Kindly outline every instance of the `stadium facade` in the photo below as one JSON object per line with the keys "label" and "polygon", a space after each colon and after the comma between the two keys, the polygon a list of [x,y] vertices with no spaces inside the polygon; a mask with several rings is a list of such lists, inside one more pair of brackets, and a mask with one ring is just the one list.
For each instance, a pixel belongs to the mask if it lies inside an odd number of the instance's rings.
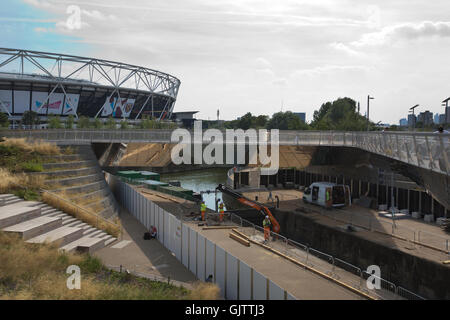
{"label": "stadium facade", "polygon": [[96,118],[140,119],[145,115],[158,120],[166,120],[171,118],[180,85],[180,80],[169,74],[139,66],[99,59],[27,50],[0,48],[0,112],[7,113],[10,119],[20,119],[25,111],[36,111],[42,119],[52,115],[67,116],[71,114],[77,118],[81,116]]}

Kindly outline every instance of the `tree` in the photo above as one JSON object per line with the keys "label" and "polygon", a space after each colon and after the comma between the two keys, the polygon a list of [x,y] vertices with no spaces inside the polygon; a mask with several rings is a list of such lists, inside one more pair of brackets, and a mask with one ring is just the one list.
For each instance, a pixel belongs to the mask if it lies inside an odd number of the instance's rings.
{"label": "tree", "polygon": [[48,126],[51,129],[58,129],[62,128],[62,124],[61,123],[60,118],[61,117],[52,115],[52,116],[49,117]]}
{"label": "tree", "polygon": [[9,125],[9,119],[7,114],[5,113],[0,113],[0,127],[7,128]]}
{"label": "tree", "polygon": [[253,117],[251,113],[249,112],[247,113],[239,119],[238,126],[240,128],[244,130],[248,130],[251,126],[252,128],[252,119]]}
{"label": "tree", "polygon": [[[333,130],[356,131],[362,131],[367,130],[367,119],[359,114],[356,110],[356,103],[353,99],[347,98],[340,98],[332,102],[327,102],[322,105],[319,110],[314,112],[313,119],[311,126],[313,129],[320,130]],[[374,123],[370,123],[370,128],[374,127]]]}
{"label": "tree", "polygon": [[89,128],[90,124],[89,120],[86,116],[82,116],[78,118],[77,128],[84,129],[85,129]]}
{"label": "tree", "polygon": [[74,124],[74,117],[71,113],[71,116],[70,114],[66,120],[65,125],[66,129],[72,129]]}
{"label": "tree", "polygon": [[305,123],[296,115],[289,111],[285,112],[279,112],[275,113],[272,117],[267,123],[267,129],[291,130],[308,130],[309,126]]}
{"label": "tree", "polygon": [[22,123],[25,125],[32,126],[36,124],[38,124],[39,120],[38,114],[36,112],[32,111],[25,111],[22,116]]}

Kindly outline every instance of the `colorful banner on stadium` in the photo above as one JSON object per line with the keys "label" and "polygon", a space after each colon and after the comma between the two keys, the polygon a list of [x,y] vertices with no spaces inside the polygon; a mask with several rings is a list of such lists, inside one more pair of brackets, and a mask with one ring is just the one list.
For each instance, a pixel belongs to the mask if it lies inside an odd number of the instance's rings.
{"label": "colorful banner on stadium", "polygon": [[32,106],[31,110],[36,112],[39,114],[47,114],[47,108],[49,114],[61,114],[61,109],[63,101],[63,94],[56,93],[52,94],[47,100],[48,94],[47,92],[42,92],[32,91]]}
{"label": "colorful banner on stadium", "polygon": [[70,94],[70,93],[66,95],[66,97],[63,112],[64,115],[75,114],[76,114],[78,106],[79,100],[79,94]]}
{"label": "colorful banner on stadium", "polygon": [[6,112],[12,113],[12,91],[10,90],[0,90],[0,112],[4,113],[8,113]]}
{"label": "colorful banner on stadium", "polygon": [[121,118],[123,117],[128,118],[135,103],[135,99],[131,99],[125,98],[119,99],[116,97],[107,98],[103,106],[102,114],[101,115],[105,117],[107,116],[111,116],[115,118]]}

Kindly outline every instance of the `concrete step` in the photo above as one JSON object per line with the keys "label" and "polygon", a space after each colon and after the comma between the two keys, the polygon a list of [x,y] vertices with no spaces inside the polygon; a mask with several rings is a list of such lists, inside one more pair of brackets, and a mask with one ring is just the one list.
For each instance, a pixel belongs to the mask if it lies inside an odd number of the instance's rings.
{"label": "concrete step", "polygon": [[79,193],[92,193],[101,189],[107,188],[108,187],[106,183],[106,181],[102,180],[88,184],[80,186],[70,187],[52,190],[50,191],[58,193],[56,192],[62,191],[69,195]]}
{"label": "concrete step", "polygon": [[46,179],[61,179],[65,177],[74,177],[87,175],[96,173],[100,171],[99,167],[97,166],[88,166],[88,167],[76,169],[64,169],[53,171],[47,171],[32,173],[34,175],[42,175],[46,177]]}
{"label": "concrete step", "polygon": [[0,214],[0,228],[3,228],[20,223],[27,220],[41,216],[40,208],[36,208],[24,206],[20,206],[12,204],[14,205],[9,205],[1,207]]}
{"label": "concrete step", "polygon": [[0,194],[0,199],[2,199],[6,197],[10,197],[15,195],[12,194]]}
{"label": "concrete step", "polygon": [[117,238],[113,238],[115,237],[112,238],[105,241],[105,247],[117,241]]}
{"label": "concrete step", "polygon": [[75,220],[75,221],[70,222],[65,225],[67,226],[80,228],[88,224],[86,224],[80,220],[76,219]]}
{"label": "concrete step", "polygon": [[57,217],[55,216],[61,217],[61,218],[65,216],[65,215],[62,211],[58,210],[55,211],[47,214],[46,215],[46,216]]}
{"label": "concrete step", "polygon": [[35,237],[39,235],[55,229],[62,226],[61,219],[49,217],[42,216],[40,217],[34,218],[2,229],[2,231],[10,233],[17,233],[25,240]]}
{"label": "concrete step", "polygon": [[112,239],[110,238],[114,238],[113,236],[105,233],[106,234],[102,235],[97,236],[97,237],[102,239],[106,241],[107,240]]}
{"label": "concrete step", "polygon": [[62,218],[62,224],[65,225],[66,225],[72,222],[81,221],[77,219],[72,217],[67,217],[69,218]]}
{"label": "concrete step", "polygon": [[45,184],[52,186],[51,185],[71,186],[75,184],[88,184],[103,180],[104,176],[102,172],[97,172],[97,173],[86,175],[74,177],[58,179],[45,180]]}
{"label": "concrete step", "polygon": [[94,227],[90,226],[89,227],[89,228],[82,229],[83,231],[83,236],[87,236],[97,231],[98,231],[98,229]]}
{"label": "concrete step", "polygon": [[105,233],[102,230],[96,229],[97,230],[93,232],[87,235],[90,237],[97,237]]}
{"label": "concrete step", "polygon": [[52,207],[47,207],[49,208],[44,207],[42,208],[41,206],[41,213],[42,215],[46,215],[54,213],[58,211],[59,211],[59,210]]}
{"label": "concrete step", "polygon": [[86,253],[93,253],[93,252],[102,248],[105,246],[105,240],[98,238],[83,237],[81,238],[76,240],[62,247],[61,250],[68,252],[76,251]]}
{"label": "concrete step", "polygon": [[13,204],[23,202],[24,200],[20,198],[16,198],[18,199],[12,199],[6,200],[2,203],[4,203],[4,206]]}
{"label": "concrete step", "polygon": [[96,166],[98,161],[94,160],[84,160],[82,161],[65,162],[53,163],[44,163],[43,166],[44,170],[67,170],[75,168]]}
{"label": "concrete step", "polygon": [[35,237],[26,241],[29,243],[42,243],[47,242],[54,243],[58,243],[60,247],[64,246],[69,243],[75,241],[83,236],[83,230],[79,228],[75,228],[63,226],[53,230]]}

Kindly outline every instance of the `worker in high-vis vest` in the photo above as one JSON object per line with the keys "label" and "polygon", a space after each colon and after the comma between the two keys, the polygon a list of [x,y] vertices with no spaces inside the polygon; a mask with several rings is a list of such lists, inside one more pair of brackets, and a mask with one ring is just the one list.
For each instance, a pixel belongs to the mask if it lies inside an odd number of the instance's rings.
{"label": "worker in high-vis vest", "polygon": [[329,204],[330,198],[330,190],[328,187],[326,190],[326,206],[330,206],[330,202]]}
{"label": "worker in high-vis vest", "polygon": [[264,243],[267,243],[269,239],[270,235],[270,229],[271,223],[270,219],[268,215],[267,214],[264,220],[263,219],[264,236]]}
{"label": "worker in high-vis vest", "polygon": [[224,206],[223,202],[220,202],[219,207],[219,220],[222,224],[223,221],[224,213]]}
{"label": "worker in high-vis vest", "polygon": [[200,206],[201,212],[201,220],[204,221],[205,221],[206,205],[203,200]]}

